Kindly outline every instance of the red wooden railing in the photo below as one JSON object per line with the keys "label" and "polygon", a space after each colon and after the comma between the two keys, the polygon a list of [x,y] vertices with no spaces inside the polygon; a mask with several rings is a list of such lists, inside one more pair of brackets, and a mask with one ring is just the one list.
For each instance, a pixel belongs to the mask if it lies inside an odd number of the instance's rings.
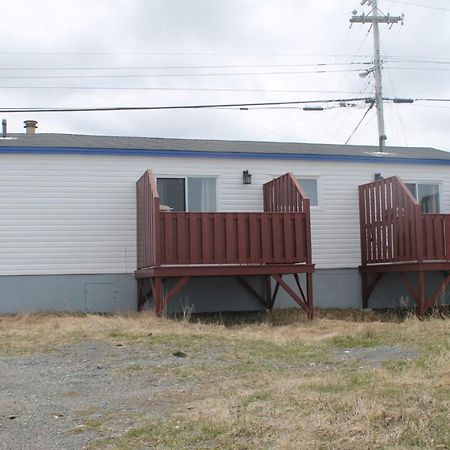
{"label": "red wooden railing", "polygon": [[[214,264],[286,264],[311,262],[309,201],[303,193],[296,180],[292,177],[294,187],[299,187],[298,192],[292,189],[288,197],[279,192],[280,186],[288,186],[274,181],[264,187],[264,205],[276,210],[258,213],[188,212],[160,212],[156,184],[151,172],[147,171],[137,183],[137,233],[138,269],[165,265]],[[266,191],[284,203],[279,208],[266,197]],[[286,198],[292,203],[289,207]]]}
{"label": "red wooden railing", "polygon": [[422,249],[421,249],[424,260],[450,260],[450,214],[437,214],[423,213],[421,218],[422,240]]}
{"label": "red wooden railing", "polygon": [[395,262],[404,262],[440,260],[450,260],[450,215],[421,213],[420,206],[400,178],[392,177],[359,186],[360,222],[360,230],[362,265]]}
{"label": "red wooden railing", "polygon": [[158,243],[159,238],[160,216],[160,202],[157,190],[156,182],[152,173],[149,169],[136,183],[137,211],[137,267],[140,268],[156,266],[160,266],[160,255]]}
{"label": "red wooden railing", "polygon": [[277,263],[295,263],[306,262],[307,258],[305,235],[306,214],[302,213],[215,213],[171,212],[161,213],[160,242],[161,258],[162,264],[254,264]]}

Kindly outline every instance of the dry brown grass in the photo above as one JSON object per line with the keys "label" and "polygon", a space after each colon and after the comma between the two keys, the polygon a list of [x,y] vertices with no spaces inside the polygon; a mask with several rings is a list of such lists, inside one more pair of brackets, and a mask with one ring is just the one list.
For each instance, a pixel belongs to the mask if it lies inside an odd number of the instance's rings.
{"label": "dry brown grass", "polygon": [[[421,320],[414,317],[400,318],[357,312],[320,312],[314,322],[306,322],[303,317],[291,312],[279,312],[252,322],[235,320],[234,326],[222,320],[217,323],[193,320],[156,319],[152,314],[109,316],[21,316],[0,318],[0,353],[9,354],[51,350],[61,345],[84,340],[98,340],[147,345],[150,333],[153,345],[182,345],[186,353],[200,356],[215,348],[220,367],[193,364],[184,368],[168,368],[168,375],[180,383],[193,378],[202,388],[189,400],[189,407],[184,403],[162,420],[156,421],[149,416],[146,423],[127,433],[120,439],[102,441],[92,446],[128,449],[133,448],[276,448],[285,449],[450,448],[448,413],[450,406],[450,320],[438,317]],[[417,351],[417,359],[393,361],[374,365],[359,361],[342,362],[335,356],[345,348],[376,348],[382,346],[393,346]]]}
{"label": "dry brown grass", "polygon": [[399,339],[415,345],[425,345],[429,342],[430,334],[448,330],[448,320],[433,319],[419,320],[414,315],[400,321],[396,318],[386,322],[385,317],[372,313],[368,314],[357,311],[321,311],[313,322],[306,321],[303,314],[292,311],[279,311],[253,323],[235,321],[234,325],[225,326],[221,320],[211,322],[194,319],[189,320],[160,319],[149,313],[116,315],[112,316],[91,314],[83,315],[30,315],[0,316],[0,352],[10,352],[47,351],[64,344],[90,339],[121,338],[125,340],[134,340],[147,336],[151,333],[156,336],[166,335],[179,336],[204,336],[223,337],[229,339],[239,339],[268,341],[281,344],[293,341],[299,341],[308,343],[325,341],[341,337],[365,339],[372,336],[382,340]]}

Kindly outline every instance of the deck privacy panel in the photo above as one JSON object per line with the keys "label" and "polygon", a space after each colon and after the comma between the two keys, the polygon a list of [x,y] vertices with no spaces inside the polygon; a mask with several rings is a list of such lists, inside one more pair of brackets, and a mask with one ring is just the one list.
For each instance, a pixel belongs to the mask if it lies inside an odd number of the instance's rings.
{"label": "deck privacy panel", "polygon": [[149,267],[159,265],[159,248],[156,243],[159,230],[160,203],[155,179],[149,170],[137,181],[137,267]]}
{"label": "deck privacy panel", "polygon": [[156,188],[156,183],[151,171],[147,171],[137,182],[137,233],[138,269],[168,265],[181,265],[202,264],[206,265],[237,264],[286,264],[311,262],[311,246],[309,202],[292,174],[287,174],[264,185],[264,212],[159,212],[159,198]]}
{"label": "deck privacy panel", "polygon": [[309,200],[298,182],[292,173],[290,171],[284,175],[274,179],[270,182],[264,184],[263,188],[264,198],[264,211],[269,212],[304,212],[308,211],[309,215]]}
{"label": "deck privacy panel", "polygon": [[359,186],[360,226],[362,265],[370,264],[400,262],[445,261],[450,260],[450,215],[421,213],[420,206],[400,178],[395,177],[385,179]]}

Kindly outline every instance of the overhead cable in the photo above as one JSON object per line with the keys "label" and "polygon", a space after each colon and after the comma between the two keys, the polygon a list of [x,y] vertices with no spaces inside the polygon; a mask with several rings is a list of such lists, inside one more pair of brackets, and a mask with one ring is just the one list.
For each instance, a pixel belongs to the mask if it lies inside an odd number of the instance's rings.
{"label": "overhead cable", "polygon": [[4,113],[47,112],[85,112],[108,111],[129,111],[152,110],[170,110],[193,109],[209,109],[222,108],[245,107],[265,106],[288,105],[318,103],[341,103],[359,101],[368,101],[371,99],[363,98],[347,98],[345,99],[332,99],[310,100],[287,101],[275,102],[234,103],[222,104],[208,104],[160,106],[124,106],[102,107],[61,108],[0,108],[0,113]]}

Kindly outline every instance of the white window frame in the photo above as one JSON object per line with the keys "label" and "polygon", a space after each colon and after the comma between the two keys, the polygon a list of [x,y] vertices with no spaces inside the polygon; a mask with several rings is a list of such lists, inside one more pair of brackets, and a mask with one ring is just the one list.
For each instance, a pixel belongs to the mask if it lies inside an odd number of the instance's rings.
{"label": "white window frame", "polygon": [[219,188],[220,184],[219,181],[220,175],[202,175],[192,174],[186,175],[172,174],[174,175],[167,174],[162,175],[155,175],[156,181],[159,179],[184,179],[185,187],[185,198],[186,212],[190,212],[189,208],[188,189],[188,184],[187,180],[190,178],[212,178],[216,180],[216,196],[215,200],[216,208],[216,212],[219,211]]}
{"label": "white window frame", "polygon": [[402,181],[404,181],[405,185],[408,184],[415,184],[416,186],[416,195],[415,199],[420,205],[420,202],[417,197],[418,193],[418,186],[419,184],[424,185],[433,185],[438,186],[439,202],[439,213],[442,213],[443,209],[442,188],[442,181],[436,181],[424,180],[412,179],[406,180],[406,179]]}

